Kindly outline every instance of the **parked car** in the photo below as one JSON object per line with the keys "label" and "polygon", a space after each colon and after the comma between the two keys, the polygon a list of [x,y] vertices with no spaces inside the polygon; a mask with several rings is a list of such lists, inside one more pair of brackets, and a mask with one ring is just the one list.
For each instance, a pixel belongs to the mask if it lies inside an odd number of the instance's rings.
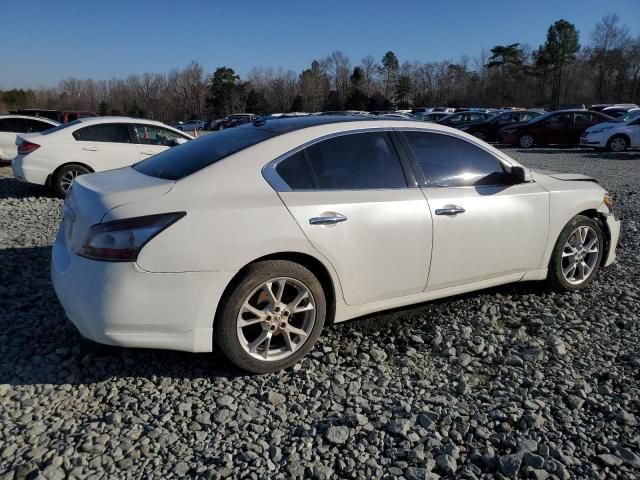
{"label": "parked car", "polygon": [[432,112],[420,115],[416,115],[413,117],[417,120],[429,122],[437,122],[450,115],[450,113],[446,112]]}
{"label": "parked car", "polygon": [[640,148],[640,109],[636,109],[612,122],[605,122],[586,129],[580,139],[580,146],[591,147],[598,150],[605,150],[616,152],[621,152],[631,148]]}
{"label": "parked car", "polygon": [[130,165],[192,139],[192,137],[160,122],[126,117],[99,117],[81,119],[38,133],[19,135],[18,154],[12,163],[13,175],[20,181],[47,186],[60,196],[64,196],[77,176],[93,172],[108,170]]}
{"label": "parked car", "polygon": [[433,107],[415,107],[417,108],[413,108],[410,113],[413,115],[421,114],[425,114],[430,113],[433,109]]}
{"label": "parked car", "polygon": [[241,113],[243,114],[233,114],[221,119],[211,121],[209,129],[212,130],[222,130],[226,128],[230,128],[234,127],[257,120],[261,116],[253,114]]}
{"label": "parked car", "polygon": [[95,117],[99,116],[95,112],[74,110],[72,111],[63,111],[47,109],[37,109],[23,109],[9,112],[13,114],[47,118],[62,123],[67,123],[82,118]]}
{"label": "parked car", "polygon": [[595,104],[590,106],[589,109],[593,111],[601,111],[605,109],[605,108],[616,107],[622,107],[637,108],[638,106],[637,104],[629,103],[612,104],[608,103],[604,103],[600,104]]}
{"label": "parked car", "polygon": [[608,115],[614,118],[618,118],[618,117],[622,116],[634,108],[638,108],[635,106],[610,106],[612,107],[607,107],[601,110],[601,113]]}
{"label": "parked car", "polygon": [[599,267],[613,262],[621,223],[613,217],[611,199],[600,185],[583,175],[535,173],[472,135],[435,124],[401,120],[310,116],[261,121],[197,139],[130,167],[77,178],[63,206],[64,217],[52,249],[52,282],[65,312],[84,337],[110,345],[175,349],[195,352],[212,351],[214,341],[235,365],[252,372],[270,372],[293,365],[312,349],[324,326],[375,312],[511,282],[546,279],[555,287],[573,292],[590,284]]}
{"label": "parked car", "polygon": [[496,142],[500,140],[498,132],[504,126],[522,122],[526,122],[542,114],[538,111],[518,110],[516,111],[508,111],[496,114],[486,120],[478,122],[470,123],[460,126],[459,129],[473,135],[482,140],[489,142]]}
{"label": "parked car", "polygon": [[44,117],[35,117],[19,115],[0,115],[0,161],[13,161],[17,155],[18,140],[18,135],[27,133],[40,132],[44,131],[59,125],[60,123]]}
{"label": "parked car", "polygon": [[539,116],[526,123],[503,127],[498,133],[502,142],[524,148],[529,148],[535,145],[555,145],[575,146],[579,145],[582,133],[589,127],[600,123],[613,121],[613,118],[598,112],[577,109],[573,110],[553,111]]}
{"label": "parked car", "polygon": [[181,131],[197,131],[205,129],[205,123],[201,120],[189,120],[187,121],[179,122],[175,125],[173,127]]}
{"label": "parked car", "polygon": [[484,112],[470,111],[459,112],[453,113],[439,120],[438,123],[444,125],[453,127],[457,127],[467,123],[482,121],[486,120],[492,116],[492,114]]}

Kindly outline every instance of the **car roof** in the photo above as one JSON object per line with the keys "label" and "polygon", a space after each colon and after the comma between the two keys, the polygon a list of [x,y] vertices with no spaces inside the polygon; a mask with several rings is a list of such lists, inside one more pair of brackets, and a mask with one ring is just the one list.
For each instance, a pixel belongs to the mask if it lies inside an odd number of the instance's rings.
{"label": "car roof", "polygon": [[404,119],[389,117],[368,117],[361,115],[313,115],[309,116],[262,118],[260,118],[252,123],[236,128],[249,128],[254,127],[277,134],[282,134],[312,127],[330,124],[356,122],[354,121],[365,122],[374,122],[399,120],[404,121],[413,121],[408,118]]}
{"label": "car roof", "polygon": [[143,123],[156,125],[166,127],[170,127],[163,123],[158,121],[139,118],[130,117],[122,116],[103,116],[101,117],[85,117],[76,120],[83,124],[90,124],[111,123],[115,122],[128,123]]}
{"label": "car roof", "polygon": [[49,123],[53,125],[58,125],[61,123],[47,117],[36,116],[32,116],[16,114],[10,114],[8,115],[0,115],[0,119],[11,118],[18,118],[29,119],[38,121],[42,121],[46,123]]}

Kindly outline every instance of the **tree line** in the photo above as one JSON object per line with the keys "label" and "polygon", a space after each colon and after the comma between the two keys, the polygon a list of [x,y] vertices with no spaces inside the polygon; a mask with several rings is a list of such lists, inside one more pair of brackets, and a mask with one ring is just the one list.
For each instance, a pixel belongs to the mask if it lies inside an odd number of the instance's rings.
{"label": "tree line", "polygon": [[57,87],[0,91],[0,111],[33,107],[65,110],[78,109],[95,111],[102,115],[126,115],[155,119],[169,123],[192,118],[218,118],[234,112],[267,113],[303,111],[404,109],[419,106],[552,107],[569,103],[640,102],[640,37],[633,39],[628,28],[613,13],[598,21],[583,46],[577,27],[565,20],[559,20],[549,27],[545,42],[537,48],[521,43],[498,45],[473,57],[464,55],[458,61],[420,62],[402,61],[390,50],[379,59],[369,55],[354,64],[341,50],[322,58],[314,61],[300,73],[280,67],[255,67],[243,79],[231,67],[223,66],[208,74],[198,62],[164,73],[149,73],[131,75],[124,79],[97,80],[68,78],[61,81]]}

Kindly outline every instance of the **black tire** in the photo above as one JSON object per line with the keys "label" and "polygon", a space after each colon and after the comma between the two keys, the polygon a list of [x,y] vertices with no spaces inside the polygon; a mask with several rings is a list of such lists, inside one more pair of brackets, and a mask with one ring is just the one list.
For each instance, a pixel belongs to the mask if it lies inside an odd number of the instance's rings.
{"label": "black tire", "polygon": [[526,133],[521,135],[518,139],[518,146],[522,148],[530,148],[534,146],[535,142],[534,136],[528,133]]}
{"label": "black tire", "polygon": [[628,149],[629,145],[629,139],[624,135],[614,135],[608,140],[606,149],[608,151],[618,153],[623,152]]}
{"label": "black tire", "polygon": [[[255,263],[247,267],[245,272],[235,280],[228,290],[221,302],[214,324],[214,340],[225,355],[232,363],[241,369],[254,373],[261,374],[273,372],[292,366],[305,356],[313,347],[319,337],[325,322],[326,312],[326,298],[322,285],[312,272],[300,264],[285,260],[269,260]],[[259,360],[250,355],[243,347],[238,337],[237,330],[237,322],[243,303],[252,292],[263,283],[279,277],[288,277],[304,284],[311,293],[315,303],[315,321],[309,334],[303,344],[289,356],[280,360]]]}
{"label": "black tire", "polygon": [[76,176],[87,174],[92,172],[89,168],[80,164],[68,164],[58,169],[54,174],[52,178],[52,183],[51,185],[52,189],[57,196],[65,199],[70,183],[68,183],[69,175]]}
{"label": "black tire", "polygon": [[[571,219],[561,232],[556,243],[551,256],[547,280],[552,287],[559,290],[570,291],[574,291],[582,289],[589,285],[593,280],[600,266],[604,250],[604,234],[599,222],[589,217],[581,215],[577,215]],[[563,254],[565,246],[570,237],[580,227],[590,227],[597,235],[598,252],[593,269],[585,279],[579,283],[572,283],[567,280],[563,273]]]}

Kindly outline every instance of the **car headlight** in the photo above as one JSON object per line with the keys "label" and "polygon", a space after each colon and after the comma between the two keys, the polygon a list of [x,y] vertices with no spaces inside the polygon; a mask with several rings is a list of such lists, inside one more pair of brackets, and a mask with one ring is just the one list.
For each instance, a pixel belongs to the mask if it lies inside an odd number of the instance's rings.
{"label": "car headlight", "polygon": [[613,212],[613,201],[612,197],[608,194],[605,194],[603,199],[603,203],[606,205],[610,212]]}
{"label": "car headlight", "polygon": [[586,132],[588,134],[593,134],[600,133],[606,131],[607,131],[613,128],[612,126],[607,126],[609,127],[605,127],[596,129]]}

